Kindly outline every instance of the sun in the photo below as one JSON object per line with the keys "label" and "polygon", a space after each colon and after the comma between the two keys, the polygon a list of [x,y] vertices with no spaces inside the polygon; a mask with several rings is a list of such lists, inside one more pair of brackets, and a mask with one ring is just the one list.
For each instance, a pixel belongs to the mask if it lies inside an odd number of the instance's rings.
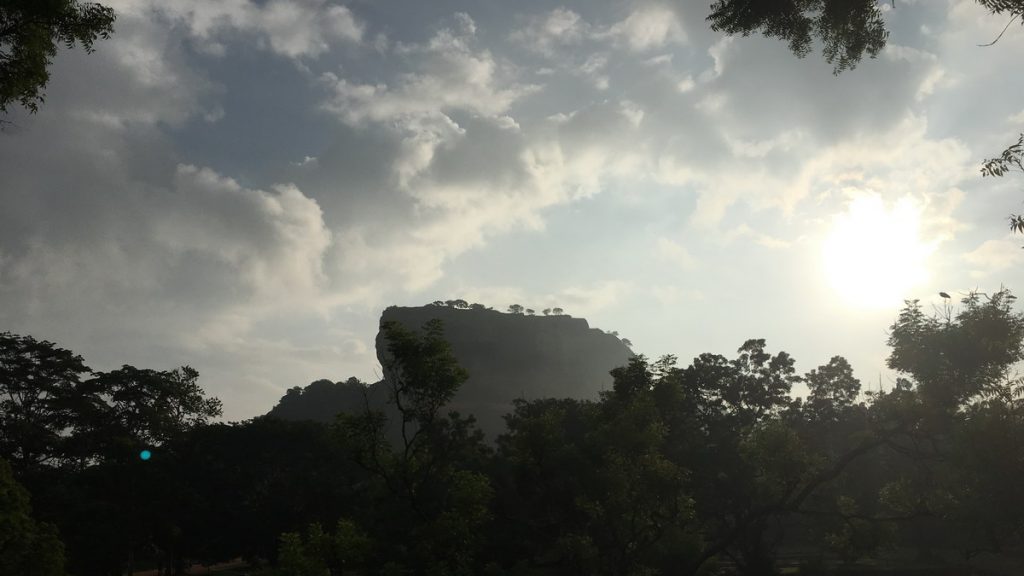
{"label": "sun", "polygon": [[856,197],[844,212],[835,216],[829,233],[823,245],[824,268],[828,282],[845,303],[856,308],[894,308],[912,296],[911,291],[928,279],[926,263],[935,246],[921,240],[921,208],[907,197],[888,207],[877,194]]}

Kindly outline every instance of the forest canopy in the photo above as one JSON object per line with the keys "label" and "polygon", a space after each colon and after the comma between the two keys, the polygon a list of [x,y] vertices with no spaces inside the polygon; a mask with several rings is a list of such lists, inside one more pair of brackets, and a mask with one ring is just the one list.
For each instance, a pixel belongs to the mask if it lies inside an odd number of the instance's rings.
{"label": "forest canopy", "polygon": [[[802,375],[786,352],[770,352],[764,339],[748,339],[732,357],[703,353],[683,368],[672,355],[653,361],[639,355],[613,372],[614,386],[597,401],[553,398],[517,401],[496,444],[485,442],[471,417],[444,408],[465,378],[437,321],[416,332],[392,323],[383,327],[391,350],[384,376],[392,409],[346,411],[332,424],[281,421],[267,416],[233,424],[211,423],[221,405],[203,394],[193,369],[157,371],[130,367],[93,374],[78,356],[52,343],[6,333],[0,339],[2,403],[0,481],[14,484],[14,513],[38,540],[6,540],[4,546],[58,574],[65,555],[70,573],[121,574],[126,568],[152,566],[174,575],[192,565],[242,558],[280,574],[701,574],[730,567],[744,574],[771,574],[794,562],[810,571],[891,561],[893,550],[927,552],[925,565],[971,566],[970,560],[1022,547],[1024,502],[1013,484],[1024,472],[1024,386],[1012,371],[1024,354],[1024,318],[1005,289],[990,296],[974,293],[933,316],[909,301],[890,328],[890,367],[902,376],[886,389],[865,390],[841,355]],[[26,508],[19,483],[31,492],[33,509]],[[137,456],[143,446],[153,450],[149,462]],[[806,397],[792,395],[796,384],[806,385]]]}

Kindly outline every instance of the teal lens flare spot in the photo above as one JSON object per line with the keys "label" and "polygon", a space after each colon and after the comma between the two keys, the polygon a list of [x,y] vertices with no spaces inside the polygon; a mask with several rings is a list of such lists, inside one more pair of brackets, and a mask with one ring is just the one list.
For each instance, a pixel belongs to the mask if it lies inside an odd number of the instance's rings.
{"label": "teal lens flare spot", "polygon": [[142,450],[139,454],[140,459],[144,461],[146,461],[150,459],[152,455],[151,451],[147,450]]}

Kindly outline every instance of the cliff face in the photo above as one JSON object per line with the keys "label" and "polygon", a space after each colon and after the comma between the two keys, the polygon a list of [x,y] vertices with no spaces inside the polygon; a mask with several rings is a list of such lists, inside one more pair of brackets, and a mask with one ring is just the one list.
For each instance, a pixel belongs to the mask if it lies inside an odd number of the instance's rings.
{"label": "cliff face", "polygon": [[[467,370],[469,378],[456,395],[449,409],[476,416],[481,429],[492,439],[505,428],[502,416],[510,411],[515,398],[533,399],[552,397],[586,399],[597,398],[599,391],[611,389],[612,381],[609,370],[627,364],[632,353],[617,337],[589,327],[587,320],[565,316],[531,316],[506,314],[491,310],[467,310],[436,306],[418,307],[390,307],[383,312],[381,323],[392,321],[417,331],[431,319],[440,319],[444,326],[444,334],[461,366]],[[376,343],[378,358],[383,365],[388,350],[383,334],[379,332]]]}
{"label": "cliff face", "polygon": [[[611,389],[612,381],[608,371],[627,364],[632,353],[617,337],[589,327],[587,320],[565,316],[531,316],[506,314],[491,310],[469,310],[435,306],[418,307],[390,307],[383,312],[381,323],[394,321],[412,330],[420,330],[425,323],[435,318],[443,321],[445,338],[451,343],[455,357],[470,376],[447,409],[475,416],[480,427],[492,441],[504,428],[503,416],[511,410],[514,399],[562,398],[595,399],[601,390]],[[356,412],[366,408],[382,409],[393,419],[396,411],[387,404],[389,390],[380,382],[367,387],[353,378],[345,382],[317,381],[304,388],[292,388],[267,415],[281,419],[332,422],[339,412]],[[376,341],[378,359],[385,365],[388,349],[383,333],[379,332]]]}

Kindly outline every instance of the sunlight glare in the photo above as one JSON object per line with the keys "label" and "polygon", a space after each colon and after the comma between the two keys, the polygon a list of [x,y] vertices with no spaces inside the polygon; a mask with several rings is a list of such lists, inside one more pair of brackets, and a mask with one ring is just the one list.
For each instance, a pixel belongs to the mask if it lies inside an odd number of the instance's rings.
{"label": "sunlight glare", "polygon": [[857,197],[850,203],[846,211],[834,217],[830,232],[823,245],[824,266],[828,282],[847,304],[859,308],[880,308],[897,307],[906,299],[912,297],[911,290],[927,279],[926,259],[934,249],[933,245],[923,242],[920,237],[921,208],[909,198],[902,198],[889,209],[879,196],[874,194]]}

